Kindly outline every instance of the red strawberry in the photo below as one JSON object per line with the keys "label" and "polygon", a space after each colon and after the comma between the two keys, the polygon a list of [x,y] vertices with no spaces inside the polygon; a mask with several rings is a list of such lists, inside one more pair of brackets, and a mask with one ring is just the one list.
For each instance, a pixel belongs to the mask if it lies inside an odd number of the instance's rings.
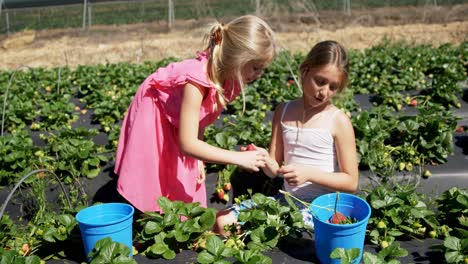
{"label": "red strawberry", "polygon": [[222,200],[223,198],[224,200],[224,194],[225,194],[223,189],[218,189],[217,191],[217,195],[218,199]]}
{"label": "red strawberry", "polygon": [[288,82],[289,85],[295,84],[293,83],[295,82],[294,79],[289,79]]}
{"label": "red strawberry", "polygon": [[252,151],[256,150],[255,145],[253,144],[249,144],[247,147],[247,151]]}
{"label": "red strawberry", "polygon": [[231,187],[231,183],[227,182],[229,183],[225,183],[223,187],[224,191],[228,192],[229,190],[230,192],[232,185]]}
{"label": "red strawberry", "polygon": [[463,126],[459,126],[456,128],[456,132],[463,133],[465,129],[465,127]]}
{"label": "red strawberry", "polygon": [[342,214],[338,212],[336,212],[330,217],[329,222],[335,224],[341,224],[341,223],[346,221],[346,217]]}
{"label": "red strawberry", "polygon": [[417,106],[418,103],[416,99],[414,99],[410,101],[410,105],[414,107]]}

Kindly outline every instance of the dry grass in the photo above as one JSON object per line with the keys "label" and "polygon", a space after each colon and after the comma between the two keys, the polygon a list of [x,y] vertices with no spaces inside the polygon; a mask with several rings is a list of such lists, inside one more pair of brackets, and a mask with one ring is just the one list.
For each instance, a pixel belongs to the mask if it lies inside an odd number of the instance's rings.
{"label": "dry grass", "polygon": [[[114,26],[95,26],[85,33],[78,29],[53,30],[34,32],[23,32],[8,36],[1,36],[0,69],[14,69],[22,65],[33,67],[55,67],[67,65],[73,68],[80,64],[93,64],[125,62],[138,63],[151,60],[155,61],[170,56],[185,58],[194,56],[195,52],[203,48],[202,43],[206,24],[211,21],[209,19],[202,21],[177,21],[175,27],[170,30],[165,23],[154,23],[138,25]],[[307,11],[301,16],[275,16],[268,19],[276,32],[281,46],[293,52],[306,52],[317,41],[331,39],[339,41],[351,49],[363,49],[381,42],[384,38],[395,41],[406,41],[412,43],[438,45],[445,43],[458,44],[468,39],[468,5],[418,9],[413,8],[376,10],[361,10],[353,11],[352,16],[346,16],[339,12],[327,12],[315,13],[312,6],[297,7]]]}

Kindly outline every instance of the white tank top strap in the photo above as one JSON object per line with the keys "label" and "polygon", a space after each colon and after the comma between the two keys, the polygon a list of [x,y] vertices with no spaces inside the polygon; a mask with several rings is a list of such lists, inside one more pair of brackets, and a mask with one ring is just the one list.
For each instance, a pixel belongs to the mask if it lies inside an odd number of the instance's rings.
{"label": "white tank top strap", "polygon": [[335,108],[335,111],[331,114],[330,119],[331,120],[333,121],[338,113],[341,111],[338,107],[336,110]]}
{"label": "white tank top strap", "polygon": [[286,110],[290,102],[286,102],[283,107],[281,117],[280,123],[281,122],[283,121],[283,118],[286,112]]}
{"label": "white tank top strap", "polygon": [[334,130],[332,128],[334,127],[335,119],[337,115],[341,110],[337,108],[338,109],[334,109],[336,110],[332,112],[327,116],[329,116],[328,120],[329,120],[327,127],[328,126],[329,131],[330,131]]}

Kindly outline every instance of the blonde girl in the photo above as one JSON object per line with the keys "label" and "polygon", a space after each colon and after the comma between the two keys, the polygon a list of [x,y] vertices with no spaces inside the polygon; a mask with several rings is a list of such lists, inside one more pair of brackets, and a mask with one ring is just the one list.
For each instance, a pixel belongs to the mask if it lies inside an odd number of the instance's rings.
{"label": "blonde girl", "polygon": [[233,164],[256,172],[265,164],[265,154],[259,151],[249,152],[239,152],[222,149],[212,146],[203,141],[203,129],[215,121],[225,106],[237,97],[245,86],[259,77],[266,66],[274,57],[276,52],[273,32],[266,22],[255,16],[248,15],[237,18],[224,25],[219,23],[213,25],[207,38],[206,50],[198,53],[196,58],[174,63],[159,69],[148,77],[140,86],[123,121],[116,158],[115,172],[118,176],[117,191],[128,201],[140,211],[161,211],[156,199],[162,196],[175,200],[186,202],[200,202],[202,206],[206,206],[205,176],[202,161],[224,164]]}

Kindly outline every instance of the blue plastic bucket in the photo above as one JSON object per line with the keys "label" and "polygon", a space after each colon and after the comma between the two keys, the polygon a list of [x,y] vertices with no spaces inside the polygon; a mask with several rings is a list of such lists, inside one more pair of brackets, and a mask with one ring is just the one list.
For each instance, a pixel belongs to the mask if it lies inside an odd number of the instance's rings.
{"label": "blue plastic bucket", "polygon": [[[362,257],[367,223],[371,214],[371,209],[368,203],[360,197],[351,194],[343,193],[339,193],[339,199],[337,205],[337,211],[341,213],[345,216],[355,218],[358,222],[351,224],[334,224],[327,222],[334,213],[336,193],[331,193],[322,195],[313,200],[310,208],[313,212],[313,218],[315,237],[315,247],[317,256],[322,264],[334,263],[339,264],[340,260],[330,258],[330,253],[336,248],[342,248],[347,249],[356,248],[360,249],[360,256],[352,263],[360,263]],[[325,207],[319,208],[315,206]],[[323,208],[329,208],[329,210]]]}
{"label": "blue plastic bucket", "polygon": [[124,203],[104,203],[85,208],[77,213],[76,218],[80,229],[86,257],[94,247],[96,242],[109,236],[113,241],[122,243],[129,247],[130,251],[130,256],[132,256],[132,228],[134,209],[132,206]]}

